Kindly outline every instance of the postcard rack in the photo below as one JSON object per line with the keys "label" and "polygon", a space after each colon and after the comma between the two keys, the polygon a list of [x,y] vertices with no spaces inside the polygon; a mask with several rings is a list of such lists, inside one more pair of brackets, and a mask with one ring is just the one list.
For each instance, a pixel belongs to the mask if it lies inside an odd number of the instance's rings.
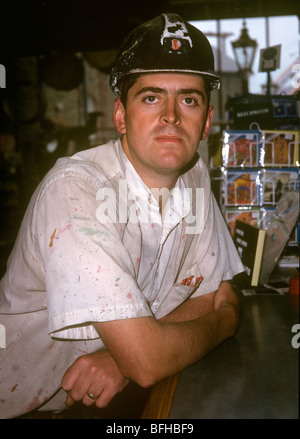
{"label": "postcard rack", "polygon": [[[224,130],[222,134],[222,183],[221,192],[222,210],[232,236],[233,234],[236,220],[241,220],[259,227],[265,228],[283,193],[293,191],[299,191],[299,131],[283,130],[262,130],[255,125],[255,129],[243,130]],[[290,237],[289,245],[299,245],[299,221]]]}

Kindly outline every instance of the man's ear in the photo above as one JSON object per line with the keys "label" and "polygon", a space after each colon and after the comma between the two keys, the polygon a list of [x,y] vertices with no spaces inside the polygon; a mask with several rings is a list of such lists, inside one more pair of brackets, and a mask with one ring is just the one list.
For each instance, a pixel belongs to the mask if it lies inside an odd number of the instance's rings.
{"label": "man's ear", "polygon": [[117,130],[120,134],[125,134],[126,132],[125,113],[125,109],[120,99],[121,98],[116,98],[114,105],[113,117],[113,121],[115,126]]}
{"label": "man's ear", "polygon": [[214,111],[214,107],[211,105],[209,105],[207,115],[206,121],[204,127],[202,134],[201,140],[204,140],[207,136],[209,133],[211,127]]}

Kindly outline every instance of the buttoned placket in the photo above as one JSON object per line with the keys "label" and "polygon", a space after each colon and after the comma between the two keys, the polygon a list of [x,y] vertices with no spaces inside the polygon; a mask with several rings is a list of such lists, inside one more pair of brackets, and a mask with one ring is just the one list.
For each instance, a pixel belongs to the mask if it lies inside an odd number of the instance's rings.
{"label": "buttoned placket", "polygon": [[[171,232],[189,213],[191,209],[191,201],[188,191],[185,191],[185,184],[180,176],[167,201],[162,215],[161,215],[158,201],[151,190],[146,186],[129,161],[122,150],[120,154],[125,168],[125,177],[128,189],[129,198],[135,200],[137,209],[141,213],[148,214],[148,222],[139,221],[139,225],[142,237],[141,245],[142,256],[140,262],[139,279],[139,283],[143,292],[151,304],[155,301],[157,295],[156,291],[162,280],[158,279],[161,270],[161,277],[166,268],[164,265],[160,267],[161,257],[168,238],[168,248],[173,248],[173,242],[175,238],[175,233],[171,236]],[[147,270],[147,266],[153,264],[149,272]],[[165,255],[166,260],[170,260],[170,255]],[[179,238],[178,245],[183,245]],[[148,212],[142,212],[143,209]],[[177,239],[179,234],[176,234]],[[145,252],[148,252],[146,256]],[[143,274],[144,269],[146,270]]]}

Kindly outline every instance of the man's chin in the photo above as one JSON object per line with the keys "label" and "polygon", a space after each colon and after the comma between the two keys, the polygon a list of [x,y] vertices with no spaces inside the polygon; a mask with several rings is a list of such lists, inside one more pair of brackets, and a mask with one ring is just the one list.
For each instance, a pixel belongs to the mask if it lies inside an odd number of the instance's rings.
{"label": "man's chin", "polygon": [[157,164],[157,171],[160,171],[162,174],[167,175],[176,175],[177,173],[178,177],[182,172],[182,170],[186,168],[188,165],[188,163],[180,161],[174,161],[168,160],[170,161],[165,161]]}
{"label": "man's chin", "polygon": [[187,155],[181,154],[172,153],[168,153],[161,157],[161,158],[157,163],[158,168],[162,169],[167,173],[176,173],[176,171],[179,175],[183,170],[192,166],[195,164],[199,157],[197,153],[196,153],[194,157],[188,158]]}

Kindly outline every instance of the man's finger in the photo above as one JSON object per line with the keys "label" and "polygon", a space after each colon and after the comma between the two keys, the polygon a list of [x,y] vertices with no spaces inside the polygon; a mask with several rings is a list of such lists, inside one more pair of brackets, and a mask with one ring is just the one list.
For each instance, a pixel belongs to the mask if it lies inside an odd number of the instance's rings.
{"label": "man's finger", "polygon": [[77,380],[80,376],[81,372],[81,368],[79,363],[77,359],[67,370],[64,375],[61,382],[62,386],[65,391],[67,391],[71,390]]}
{"label": "man's finger", "polygon": [[113,392],[107,387],[105,387],[102,392],[97,399],[95,403],[95,405],[99,408],[103,408],[107,406],[115,395],[116,393],[117,392]]}
{"label": "man's finger", "polygon": [[75,404],[76,401],[72,398],[70,392],[68,392],[67,395],[67,397],[65,401],[65,404],[69,407]]}

